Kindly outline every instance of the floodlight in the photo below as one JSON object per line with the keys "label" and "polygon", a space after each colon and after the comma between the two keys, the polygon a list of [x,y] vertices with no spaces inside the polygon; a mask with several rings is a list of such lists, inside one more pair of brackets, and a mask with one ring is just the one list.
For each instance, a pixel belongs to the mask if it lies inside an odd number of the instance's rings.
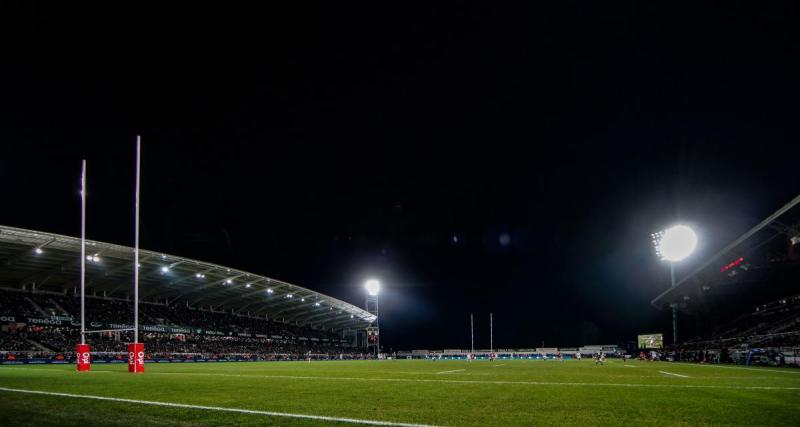
{"label": "floodlight", "polygon": [[315,304],[316,307],[319,307],[320,305],[319,301],[318,303],[317,301]]}
{"label": "floodlight", "polygon": [[303,298],[301,298],[301,302],[305,302],[305,299]]}
{"label": "floodlight", "polygon": [[251,284],[249,283],[245,285],[246,288],[250,288],[251,286]]}
{"label": "floodlight", "polygon": [[41,247],[36,247],[34,251],[37,255],[43,253],[43,251]]}
{"label": "floodlight", "polygon": [[233,280],[229,278],[230,279],[226,279],[225,283],[228,284],[232,284],[233,282]]}
{"label": "floodlight", "polygon": [[274,291],[270,288],[269,288],[265,291],[269,294],[272,294]]}
{"label": "floodlight", "polygon": [[293,295],[291,294],[287,294],[287,296],[285,297],[289,298],[293,298]]}
{"label": "floodlight", "polygon": [[100,260],[100,259],[98,255],[100,254],[94,254],[96,255],[92,256],[92,261],[95,262],[99,262]]}
{"label": "floodlight", "polygon": [[169,272],[169,267],[167,266],[162,266],[161,269],[161,273],[164,274]]}
{"label": "floodlight", "polygon": [[366,281],[365,287],[369,294],[369,295],[373,296],[377,296],[380,290],[380,282],[377,280],[371,279]]}
{"label": "floodlight", "polygon": [[661,233],[657,233],[654,237],[654,242],[657,254],[664,260],[675,262],[681,261],[690,255],[696,247],[697,243],[697,237],[694,231],[690,227],[683,225],[678,225],[670,228]]}

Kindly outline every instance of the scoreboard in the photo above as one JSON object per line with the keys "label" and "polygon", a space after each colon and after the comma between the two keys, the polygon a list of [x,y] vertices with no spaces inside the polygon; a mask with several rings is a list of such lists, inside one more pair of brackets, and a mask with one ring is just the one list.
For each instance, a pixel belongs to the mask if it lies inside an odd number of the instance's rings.
{"label": "scoreboard", "polygon": [[646,334],[638,335],[638,341],[637,339],[639,349],[659,349],[663,348],[663,334],[658,333],[656,334]]}

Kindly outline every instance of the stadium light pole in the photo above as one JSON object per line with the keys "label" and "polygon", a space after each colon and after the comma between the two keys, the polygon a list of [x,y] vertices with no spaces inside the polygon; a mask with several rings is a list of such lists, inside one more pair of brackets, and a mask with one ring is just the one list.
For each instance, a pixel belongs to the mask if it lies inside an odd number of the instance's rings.
{"label": "stadium light pole", "polygon": [[[689,256],[695,250],[697,243],[697,237],[694,231],[690,227],[683,225],[676,225],[666,230],[651,234],[656,253],[662,260],[669,261],[670,265],[671,284],[671,288],[675,288],[676,284],[675,279],[675,263],[683,260]],[[677,304],[672,302],[673,344],[677,344]]]}
{"label": "stadium light pole", "polygon": [[[379,309],[378,296],[380,292],[380,282],[375,279],[370,279],[365,282],[365,288],[367,292],[366,303],[366,310],[375,316],[374,326],[370,325],[370,330],[374,331],[376,335],[375,334],[376,357],[378,357],[380,353],[380,342],[379,319]],[[369,343],[369,333],[367,337]]]}

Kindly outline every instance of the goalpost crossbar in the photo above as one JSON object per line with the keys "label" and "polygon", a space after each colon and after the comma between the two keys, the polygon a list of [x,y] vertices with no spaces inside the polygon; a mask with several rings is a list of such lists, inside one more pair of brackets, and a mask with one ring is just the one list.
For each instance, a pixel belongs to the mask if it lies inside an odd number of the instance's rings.
{"label": "goalpost crossbar", "polygon": [[87,330],[83,333],[89,334],[90,333],[100,333],[115,332],[132,331],[136,330],[133,328],[127,328],[123,329],[115,329],[95,330]]}

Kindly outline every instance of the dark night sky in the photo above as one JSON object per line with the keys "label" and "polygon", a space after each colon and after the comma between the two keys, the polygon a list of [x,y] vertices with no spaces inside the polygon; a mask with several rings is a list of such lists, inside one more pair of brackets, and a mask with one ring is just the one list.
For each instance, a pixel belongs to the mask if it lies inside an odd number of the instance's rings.
{"label": "dark night sky", "polygon": [[382,344],[394,348],[467,348],[469,312],[478,315],[478,346],[488,346],[488,312],[494,312],[498,346],[577,345],[631,341],[637,332],[668,331],[668,315],[651,308],[648,302],[668,285],[668,270],[653,254],[648,234],[679,220],[697,226],[701,240],[700,253],[678,269],[682,273],[799,193],[800,28],[795,2],[724,2],[716,9],[627,3],[611,8],[591,2],[521,9],[468,5],[390,7],[304,4],[296,9],[225,9],[221,6],[170,9],[131,2],[109,8],[17,1],[0,12],[2,42],[0,110],[0,220],[2,224],[75,235],[79,232],[78,176],[81,157],[89,160],[89,237],[131,245],[134,134],[143,134],[142,246],[273,276],[363,305],[363,280],[373,276],[382,279]]}

